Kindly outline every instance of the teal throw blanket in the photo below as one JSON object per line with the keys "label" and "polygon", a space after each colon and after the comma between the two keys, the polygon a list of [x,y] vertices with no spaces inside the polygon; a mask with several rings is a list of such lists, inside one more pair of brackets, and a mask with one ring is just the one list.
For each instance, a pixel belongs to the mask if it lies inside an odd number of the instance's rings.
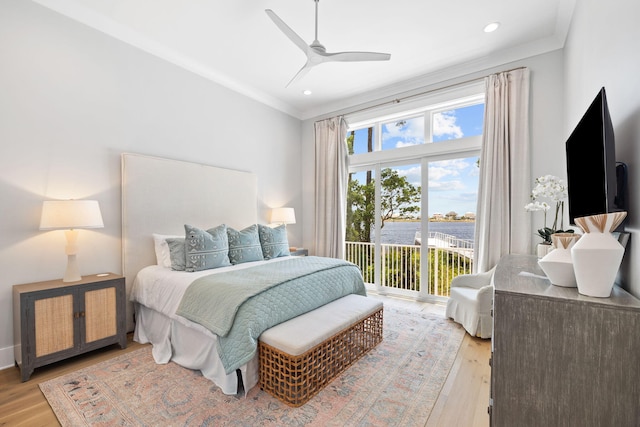
{"label": "teal throw blanket", "polygon": [[196,279],[187,289],[176,314],[202,325],[219,336],[218,351],[227,375],[252,359],[257,349],[258,338],[262,332],[271,327],[352,293],[366,295],[362,277],[358,266],[343,260],[320,257],[294,257],[283,261],[265,264],[240,270],[214,274]]}

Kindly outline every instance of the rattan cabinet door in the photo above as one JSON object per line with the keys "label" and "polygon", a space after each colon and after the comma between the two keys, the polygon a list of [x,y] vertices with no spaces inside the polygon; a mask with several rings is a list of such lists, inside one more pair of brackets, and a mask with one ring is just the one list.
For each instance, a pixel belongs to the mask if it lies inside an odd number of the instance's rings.
{"label": "rattan cabinet door", "polygon": [[50,354],[65,350],[71,349],[75,346],[74,339],[74,300],[72,294],[68,294],[54,297],[38,299],[34,300],[34,332],[35,354],[36,358],[46,356]]}
{"label": "rattan cabinet door", "polygon": [[117,335],[116,287],[112,286],[107,288],[93,290],[85,292],[84,296],[85,312],[85,342],[89,343]]}

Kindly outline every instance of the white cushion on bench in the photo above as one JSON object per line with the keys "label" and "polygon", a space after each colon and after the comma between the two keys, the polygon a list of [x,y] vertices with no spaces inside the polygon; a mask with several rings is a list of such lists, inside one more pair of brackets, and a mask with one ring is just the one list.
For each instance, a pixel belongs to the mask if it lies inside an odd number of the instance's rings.
{"label": "white cushion on bench", "polygon": [[264,343],[281,351],[293,356],[300,355],[338,333],[379,310],[384,305],[380,301],[360,295],[350,294],[307,313],[277,325],[263,332],[259,339]]}

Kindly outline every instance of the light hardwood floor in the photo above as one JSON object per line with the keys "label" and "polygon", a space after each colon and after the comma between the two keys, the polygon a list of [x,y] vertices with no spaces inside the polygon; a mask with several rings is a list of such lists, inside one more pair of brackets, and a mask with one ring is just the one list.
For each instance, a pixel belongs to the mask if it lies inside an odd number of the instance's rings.
{"label": "light hardwood floor", "polygon": [[[427,427],[482,427],[490,425],[487,410],[489,395],[490,371],[489,363],[490,351],[490,341],[472,337],[466,334],[459,350],[453,366],[427,423]],[[53,412],[38,387],[38,383],[108,359],[123,352],[133,351],[143,346],[131,341],[130,333],[128,347],[123,351],[116,345],[47,366],[36,369],[30,380],[22,384],[18,368],[11,368],[0,371],[0,426],[55,426],[59,425]],[[440,304],[419,303],[407,300],[393,299],[404,304],[419,305],[422,311],[444,314],[444,306]]]}
{"label": "light hardwood floor", "polygon": [[[491,372],[489,362],[491,351],[491,341],[465,335],[451,370],[436,402],[425,427],[489,427],[489,416],[487,410],[489,404],[490,382],[490,376]],[[422,303],[407,299],[393,298],[394,303],[400,303],[415,307],[417,304],[423,312],[435,313],[445,316],[445,304]]]}

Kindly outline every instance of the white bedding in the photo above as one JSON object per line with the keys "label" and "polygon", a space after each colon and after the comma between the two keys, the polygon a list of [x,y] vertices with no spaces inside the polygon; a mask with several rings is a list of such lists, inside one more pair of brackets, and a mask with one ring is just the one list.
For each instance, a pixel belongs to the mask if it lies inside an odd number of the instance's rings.
{"label": "white bedding", "polygon": [[[237,375],[234,373],[226,375],[217,351],[217,336],[202,326],[175,314],[184,293],[189,285],[197,278],[226,271],[246,268],[257,265],[282,261],[290,257],[281,257],[270,260],[251,262],[197,272],[183,272],[156,265],[145,267],[136,275],[131,292],[130,299],[135,303],[136,319],[134,341],[142,343],[150,343],[154,346],[152,352],[156,363],[164,364],[172,360],[185,367],[202,371],[203,375],[220,387],[225,394],[236,394],[238,389]],[[258,362],[256,357],[240,369],[246,394],[258,382]]]}

